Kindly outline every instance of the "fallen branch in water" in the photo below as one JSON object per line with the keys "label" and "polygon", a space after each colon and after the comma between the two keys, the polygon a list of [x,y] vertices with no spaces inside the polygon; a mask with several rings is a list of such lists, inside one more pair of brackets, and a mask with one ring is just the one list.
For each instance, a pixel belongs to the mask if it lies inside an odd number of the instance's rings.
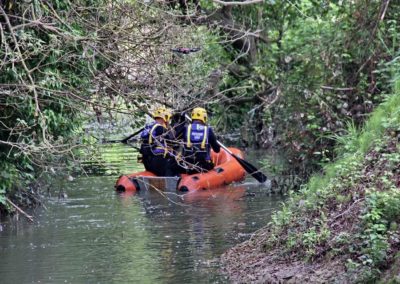
{"label": "fallen branch in water", "polygon": [[22,214],[28,219],[32,222],[34,222],[33,217],[29,215],[20,208],[8,198],[6,198],[6,201],[11,205],[19,212]]}

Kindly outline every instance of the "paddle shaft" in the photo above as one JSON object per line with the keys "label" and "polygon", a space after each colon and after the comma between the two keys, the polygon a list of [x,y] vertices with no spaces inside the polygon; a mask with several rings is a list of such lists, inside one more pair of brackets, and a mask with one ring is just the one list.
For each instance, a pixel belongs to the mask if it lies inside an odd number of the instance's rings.
{"label": "paddle shaft", "polygon": [[131,135],[122,140],[120,140],[121,143],[125,143],[126,144],[128,140],[135,136],[144,130],[145,129],[144,127],[142,128]]}

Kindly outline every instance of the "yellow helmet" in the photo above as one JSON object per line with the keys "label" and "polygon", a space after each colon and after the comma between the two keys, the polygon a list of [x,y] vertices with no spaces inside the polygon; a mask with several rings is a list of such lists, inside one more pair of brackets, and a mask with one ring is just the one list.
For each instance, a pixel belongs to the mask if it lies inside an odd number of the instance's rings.
{"label": "yellow helmet", "polygon": [[170,122],[172,115],[171,111],[167,109],[165,109],[165,120],[166,122]]}
{"label": "yellow helmet", "polygon": [[194,108],[191,114],[191,118],[194,119],[196,119],[202,121],[204,123],[208,122],[207,121],[207,111],[203,108],[198,107]]}
{"label": "yellow helmet", "polygon": [[163,106],[158,108],[152,113],[153,118],[160,118],[167,122],[169,122],[171,118],[172,115],[170,110],[168,110]]}

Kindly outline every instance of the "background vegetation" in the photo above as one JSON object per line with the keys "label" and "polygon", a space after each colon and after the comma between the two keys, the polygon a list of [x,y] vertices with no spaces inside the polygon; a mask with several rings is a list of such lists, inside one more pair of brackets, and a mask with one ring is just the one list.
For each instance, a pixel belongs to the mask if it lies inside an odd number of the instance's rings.
{"label": "background vegetation", "polygon": [[398,69],[394,74],[393,89],[382,104],[376,108],[360,130],[358,130],[350,123],[346,135],[337,137],[336,160],[324,166],[322,173],[314,174],[308,183],[303,185],[299,192],[291,194],[281,210],[273,215],[271,223],[264,229],[259,231],[249,241],[227,253],[223,258],[228,267],[227,270],[233,280],[240,282],[258,279],[280,282],[292,277],[296,283],[306,281],[315,282],[374,283],[380,281],[384,283],[397,283],[399,270],[400,232],[399,228],[400,216],[400,85]]}
{"label": "background vegetation", "polygon": [[[169,104],[176,100],[175,91],[188,89],[187,85],[203,87],[197,80],[187,80],[190,76],[187,68],[195,68],[199,79],[213,65],[212,59],[207,65],[197,61],[185,63],[186,69],[178,68],[182,58],[175,56],[170,49],[190,42],[211,41],[211,36],[202,28],[182,27],[174,14],[161,11],[159,4],[151,7],[137,1],[71,1],[67,0],[51,1],[19,1],[7,0],[1,2],[0,13],[1,34],[0,113],[0,210],[11,210],[12,201],[30,204],[37,201],[37,189],[44,186],[39,182],[67,176],[80,164],[76,149],[85,142],[82,138],[87,124],[96,121],[99,132],[105,122],[130,117],[125,123],[139,117],[139,121],[133,121],[133,127],[141,123],[148,108],[156,103]],[[181,70],[176,75],[173,70]],[[207,53],[203,59],[209,59]]]}
{"label": "background vegetation", "polygon": [[371,114],[361,132],[351,128],[345,137],[340,138],[337,161],[324,167],[324,175],[314,175],[306,186],[285,205],[284,209],[273,217],[272,232],[265,242],[265,248],[280,247],[282,254],[289,254],[294,258],[306,259],[314,261],[325,257],[329,259],[340,258],[346,265],[348,273],[346,277],[355,281],[370,281],[379,279],[382,272],[398,261],[399,241],[400,199],[400,153],[400,82],[397,78],[394,94]]}
{"label": "background vegetation", "polygon": [[[57,1],[53,3],[35,1],[28,3],[21,1],[6,1],[0,9],[1,29],[1,47],[0,54],[2,59],[0,78],[0,114],[0,170],[1,174],[0,191],[3,195],[6,193],[16,199],[31,202],[38,184],[32,183],[45,173],[55,174],[62,171],[66,156],[72,156],[74,137],[80,125],[80,111],[88,97],[92,75],[99,63],[96,56],[88,54],[87,47],[90,41],[90,32],[82,30],[82,20],[70,9],[74,8],[66,1]],[[6,197],[2,196],[0,201],[3,206],[9,205]],[[85,19],[90,19],[90,10]]]}
{"label": "background vegetation", "polygon": [[[224,2],[219,0],[169,1],[89,0],[26,1],[2,0],[0,8],[0,154],[0,211],[10,210],[14,201],[29,203],[37,202],[36,191],[43,186],[42,181],[69,174],[80,162],[75,149],[84,143],[84,125],[92,124],[101,129],[108,121],[110,129],[120,120],[134,128],[143,122],[143,115],[159,103],[182,113],[195,106],[207,107],[218,132],[239,134],[243,146],[278,149],[283,152],[290,172],[307,179],[313,172],[322,170],[323,175],[313,177],[274,218],[266,249],[282,248],[282,255],[301,259],[316,260],[326,256],[334,258],[345,257],[350,279],[374,279],[395,260],[399,247],[399,195],[399,74],[400,2],[387,0],[328,1],[300,0],[283,1],[255,0]],[[178,47],[199,47],[200,51],[186,54],[173,52]],[[349,218],[355,221],[356,226],[349,226]]]}

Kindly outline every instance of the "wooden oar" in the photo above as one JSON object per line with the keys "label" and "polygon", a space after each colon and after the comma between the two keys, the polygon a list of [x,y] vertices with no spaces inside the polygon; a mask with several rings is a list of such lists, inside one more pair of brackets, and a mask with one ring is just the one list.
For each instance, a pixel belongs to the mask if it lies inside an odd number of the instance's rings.
{"label": "wooden oar", "polygon": [[[267,176],[265,175],[253,165],[241,158],[236,155],[232,152],[224,145],[219,141],[217,139],[217,142],[221,147],[222,148],[233,157],[234,157],[243,168],[248,173],[261,183],[263,183],[267,181]],[[192,121],[190,117],[186,114],[185,116],[190,122]]]}

